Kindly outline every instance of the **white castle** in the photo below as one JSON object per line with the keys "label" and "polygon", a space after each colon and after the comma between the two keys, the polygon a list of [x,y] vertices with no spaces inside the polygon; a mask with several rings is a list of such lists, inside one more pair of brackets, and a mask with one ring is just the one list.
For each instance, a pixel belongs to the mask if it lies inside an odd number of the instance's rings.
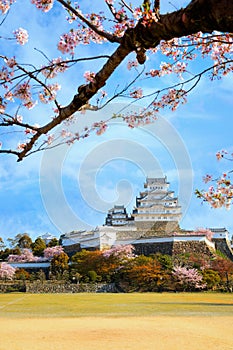
{"label": "white castle", "polygon": [[174,191],[169,190],[169,184],[166,177],[162,178],[147,178],[144,186],[145,190],[139,194],[141,196],[136,198],[136,207],[134,211],[133,210],[133,215],[135,222],[143,222],[148,221],[152,222],[163,221],[174,221],[179,222],[182,215],[181,210],[181,206],[179,206],[177,197],[174,197]]}
{"label": "white castle", "polygon": [[144,186],[145,190],[139,194],[139,197],[136,197],[136,205],[131,215],[128,214],[124,205],[116,205],[108,211],[105,221],[105,225],[97,226],[94,230],[88,231],[72,231],[61,236],[62,244],[64,246],[80,246],[80,249],[103,249],[110,246],[118,244],[124,244],[124,241],[135,241],[145,233],[148,227],[150,228],[157,224],[159,226],[173,222],[178,226],[181,218],[181,207],[178,203],[178,198],[174,196],[174,191],[169,190],[169,184],[166,177],[162,178],[147,178]]}
{"label": "white castle", "polygon": [[202,253],[209,252],[219,249],[230,258],[233,260],[233,253],[230,246],[228,231],[224,228],[215,228],[211,229],[213,236],[211,242],[204,233],[197,235],[195,231],[189,231],[181,229],[179,224],[182,214],[178,199],[169,188],[170,185],[166,177],[161,178],[147,178],[143,190],[136,199],[136,206],[129,216],[124,205],[116,205],[108,211],[105,221],[105,225],[101,225],[90,231],[74,231],[61,235],[60,240],[66,252],[71,255],[83,249],[94,250],[98,249],[101,250],[118,245],[122,245],[133,244],[137,254],[142,254],[147,255],[153,253],[160,252],[168,254],[176,254],[178,245],[181,252],[188,252],[199,249],[201,245]]}

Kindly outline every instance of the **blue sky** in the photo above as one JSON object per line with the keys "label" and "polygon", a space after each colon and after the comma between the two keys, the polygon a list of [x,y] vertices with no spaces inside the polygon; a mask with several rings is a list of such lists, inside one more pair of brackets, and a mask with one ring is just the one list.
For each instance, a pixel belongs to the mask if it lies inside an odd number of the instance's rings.
{"label": "blue sky", "polygon": [[[187,105],[182,106],[175,112],[165,111],[161,113],[160,120],[149,126],[131,130],[121,122],[111,123],[107,132],[101,136],[93,135],[69,147],[65,146],[49,151],[33,155],[18,164],[13,156],[1,156],[0,163],[0,237],[7,238],[26,231],[34,238],[47,232],[57,235],[72,230],[91,227],[104,223],[105,212],[115,204],[126,204],[130,213],[135,203],[135,197],[142,190],[146,176],[167,176],[171,188],[179,197],[184,213],[181,223],[181,227],[189,229],[200,227],[225,227],[233,234],[232,210],[219,209],[215,210],[194,197],[194,190],[203,188],[202,176],[208,173],[218,175],[224,170],[232,168],[228,161],[217,162],[215,156],[217,150],[226,149],[232,151],[232,131],[233,127],[232,112],[233,105],[232,94],[232,77],[228,76],[223,79],[211,82],[207,77],[202,79],[197,88],[190,94]],[[62,12],[58,6],[48,14],[39,13],[28,1],[23,0],[24,6],[15,4],[9,17],[1,28],[3,35],[7,34],[20,26],[28,29],[30,37],[29,43],[23,47],[13,46],[14,53],[20,56],[21,62],[31,62],[38,64],[41,60],[41,55],[34,48],[40,49],[50,57],[57,57],[61,54],[56,49],[56,43],[60,35],[69,27],[66,23],[63,27],[57,23],[62,23]],[[68,103],[79,85],[84,82],[82,75],[85,70],[97,71],[103,62],[95,62],[82,64],[66,75],[58,78],[63,87],[59,97],[63,104]],[[78,122],[70,127],[76,130],[122,109],[127,104],[123,99],[108,106],[96,115],[89,112],[78,117]],[[112,48],[101,46],[96,47],[90,46],[81,46],[81,57],[93,54],[112,52]],[[38,106],[33,113],[33,119],[41,124],[51,113],[49,106]],[[121,82],[130,75],[123,66],[109,84]],[[1,40],[1,48],[5,54],[13,52],[9,42]],[[164,11],[173,10],[167,1],[162,1]],[[184,6],[189,1],[176,1],[176,7]],[[203,64],[200,60],[191,67],[195,70]],[[160,58],[156,56],[151,64],[160,64]],[[153,84],[147,83],[147,91],[153,88]],[[85,6],[90,6],[92,1],[85,1]]]}

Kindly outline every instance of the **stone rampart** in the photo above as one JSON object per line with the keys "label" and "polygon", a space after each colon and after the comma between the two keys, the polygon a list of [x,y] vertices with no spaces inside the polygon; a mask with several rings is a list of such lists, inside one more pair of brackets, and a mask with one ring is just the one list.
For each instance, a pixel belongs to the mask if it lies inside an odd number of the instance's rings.
{"label": "stone rampart", "polygon": [[215,250],[214,245],[208,243],[206,239],[201,239],[199,240],[189,237],[186,241],[183,236],[179,238],[175,237],[169,237],[163,239],[162,237],[154,240],[149,240],[151,241],[146,242],[146,240],[142,240],[131,244],[135,247],[135,254],[139,255],[142,254],[147,256],[151,254],[159,253],[164,254],[175,256],[181,254],[199,254],[203,257],[212,257]]}
{"label": "stone rampart", "polygon": [[151,254],[159,253],[163,254],[172,255],[173,246],[173,242],[171,240],[170,242],[142,243],[133,244],[133,245],[135,249],[135,254],[138,255],[143,255],[147,256]]}
{"label": "stone rampart", "polygon": [[230,259],[233,261],[233,252],[231,248],[230,242],[224,238],[224,239],[217,238],[213,238],[213,240],[215,244],[216,249],[218,250],[225,255]]}
{"label": "stone rampart", "polygon": [[26,283],[26,292],[29,293],[35,293],[33,294],[40,293],[84,293],[82,292],[89,293],[96,293],[109,292],[113,293],[117,292],[117,290],[114,284],[92,283],[85,284],[83,283],[76,284],[70,283],[65,283],[54,281],[45,281],[43,282],[38,281],[34,282]]}
{"label": "stone rampart", "polygon": [[172,252],[172,255],[187,254],[197,254],[203,257],[213,257],[214,249],[207,244],[205,240],[201,241],[174,241]]}

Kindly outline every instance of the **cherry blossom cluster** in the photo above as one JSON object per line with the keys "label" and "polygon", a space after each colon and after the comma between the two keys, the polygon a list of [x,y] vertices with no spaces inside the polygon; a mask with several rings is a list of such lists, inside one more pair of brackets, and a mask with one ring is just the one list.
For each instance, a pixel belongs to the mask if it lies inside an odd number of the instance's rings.
{"label": "cherry blossom cluster", "polygon": [[44,87],[43,91],[38,94],[40,95],[38,95],[41,102],[46,104],[50,102],[55,100],[56,99],[56,95],[57,91],[61,89],[61,86],[59,84],[55,83],[56,84],[50,84],[45,87]]}
{"label": "cherry blossom cluster", "polygon": [[97,135],[99,136],[103,134],[107,129],[108,127],[105,121],[100,121],[102,122],[97,122],[92,125],[93,130],[94,129],[97,129],[96,132]]}
{"label": "cherry blossom cluster", "polygon": [[49,66],[42,67],[41,73],[48,79],[51,79],[56,77],[58,73],[64,73],[68,68],[68,66],[66,62],[60,57],[56,58],[51,61]]}
{"label": "cherry blossom cluster", "polygon": [[233,184],[232,186],[229,176],[228,178],[226,174],[223,174],[216,182],[216,188],[213,187],[215,186],[211,186],[208,191],[208,192],[204,193],[203,195],[206,201],[208,201],[211,205],[211,206],[215,208],[219,208],[223,206],[227,209],[229,210],[232,202],[233,196]]}
{"label": "cherry blossom cluster", "polygon": [[208,190],[206,191],[202,191],[196,190],[196,194],[198,198],[202,198],[203,200],[208,202],[213,208],[218,208],[225,207],[228,211],[230,208],[232,203],[233,197],[233,186],[231,182],[230,178],[225,172],[222,176],[215,181],[216,185],[214,186],[210,186]]}
{"label": "cherry blossom cluster", "polygon": [[124,116],[119,115],[119,117],[123,118],[123,119],[127,124],[130,128],[133,128],[149,124],[157,120],[157,115],[153,112],[149,110],[143,110],[140,112],[132,112]]}
{"label": "cherry blossom cluster", "polygon": [[12,280],[16,271],[16,269],[9,264],[5,262],[1,262],[3,263],[0,263],[0,279],[7,279]]}
{"label": "cherry blossom cluster", "polygon": [[160,100],[155,100],[153,103],[154,111],[157,112],[162,108],[168,107],[173,111],[175,111],[180,104],[184,104],[187,102],[186,95],[186,91],[182,89],[169,89],[168,93],[163,95]]}
{"label": "cherry blossom cluster", "polygon": [[28,81],[25,82],[16,86],[13,92],[9,94],[9,92],[6,93],[5,98],[12,101],[13,97],[20,99],[22,102],[23,100],[23,105],[28,109],[32,109],[36,104],[37,102],[32,100],[31,87]]}
{"label": "cherry blossom cluster", "polygon": [[59,255],[64,252],[64,250],[62,246],[56,246],[54,247],[49,247],[44,250],[44,258],[47,260],[51,260],[55,255]]}
{"label": "cherry blossom cluster", "polygon": [[141,20],[143,25],[146,26],[151,26],[149,25],[153,22],[157,22],[158,21],[158,17],[157,13],[153,12],[150,8],[151,7],[147,6],[144,5],[143,7],[139,7],[134,9],[133,15],[134,17],[137,21]]}
{"label": "cherry blossom cluster", "polygon": [[8,262],[12,262],[10,263],[17,262],[35,262],[40,261],[40,259],[39,257],[35,257],[30,249],[24,248],[26,249],[22,249],[22,251],[20,255],[12,254],[11,253],[8,257]]}
{"label": "cherry blossom cluster", "polygon": [[206,283],[202,283],[203,277],[196,268],[188,268],[184,266],[174,266],[172,274],[177,279],[180,284],[189,286],[189,287],[193,286],[196,289],[203,289],[206,287]]}
{"label": "cherry blossom cluster", "polygon": [[32,4],[36,5],[36,7],[44,12],[48,12],[53,6],[53,4],[54,0],[31,0]]}
{"label": "cherry blossom cluster", "polygon": [[57,46],[58,48],[63,54],[68,53],[73,56],[74,55],[74,51],[77,45],[82,44],[86,45],[90,44],[90,42],[98,43],[102,43],[105,39],[99,35],[94,31],[88,27],[84,27],[82,26],[81,28],[76,30],[75,29],[69,30],[71,31],[60,36],[60,39]]}
{"label": "cherry blossom cluster", "polygon": [[5,98],[12,101],[13,97],[20,99],[23,103],[23,104],[27,109],[31,109],[36,105],[37,101],[34,101],[32,100],[31,87],[28,81],[25,82],[16,86],[13,92],[7,92],[5,96]]}
{"label": "cherry blossom cluster", "polygon": [[224,34],[217,32],[211,35],[204,34],[200,32],[195,35],[189,37],[190,41],[200,50],[203,58],[209,56],[214,62],[212,73],[212,78],[218,75],[226,75],[233,71],[233,66],[231,62],[227,63],[227,56],[233,52],[233,38],[231,34]]}
{"label": "cherry blossom cluster", "polygon": [[88,82],[93,82],[95,77],[95,73],[94,72],[86,71],[83,76],[84,76],[84,77],[87,83]]}
{"label": "cherry blossom cluster", "polygon": [[135,257],[134,252],[134,248],[133,246],[129,244],[130,245],[118,245],[113,247],[113,248],[103,251],[103,256],[107,258],[110,258],[111,256],[119,258],[122,260],[126,259],[133,258]]}
{"label": "cherry blossom cluster", "polygon": [[143,90],[140,88],[133,88],[135,89],[131,90],[130,95],[132,98],[139,99],[143,97]]}
{"label": "cherry blossom cluster", "polygon": [[191,234],[199,236],[204,235],[205,235],[207,239],[211,241],[213,236],[213,232],[209,229],[203,228],[198,228]]}
{"label": "cherry blossom cluster", "polygon": [[6,14],[10,8],[10,6],[17,0],[1,0],[0,3],[0,11],[3,13],[1,14]]}
{"label": "cherry blossom cluster", "polygon": [[14,34],[17,41],[20,45],[25,45],[28,41],[29,36],[27,30],[22,28],[20,28],[16,30],[12,33]]}
{"label": "cherry blossom cluster", "polygon": [[138,65],[138,61],[137,60],[131,61],[133,60],[129,60],[127,64],[127,69],[130,70],[133,68],[137,67]]}
{"label": "cherry blossom cluster", "polygon": [[[219,178],[214,179],[213,176],[208,174],[205,176],[203,178],[204,183],[214,182],[214,184],[209,187],[207,191],[202,191],[196,190],[195,192],[198,198],[200,198],[207,202],[214,208],[219,208],[224,207],[228,210],[230,209],[233,199],[233,185],[231,181],[230,174],[233,172],[231,171],[227,173],[223,173]],[[233,154],[228,152],[225,150],[221,150],[216,153],[216,157],[218,161],[224,158],[229,161],[233,161]]]}
{"label": "cherry blossom cluster", "polygon": [[[229,160],[232,160],[233,158],[233,153],[231,154],[229,154],[229,152],[225,150],[220,150],[222,151],[218,151],[216,154],[217,161],[218,160],[222,160],[220,159],[225,158]],[[232,157],[231,158],[227,158],[228,157]]]}

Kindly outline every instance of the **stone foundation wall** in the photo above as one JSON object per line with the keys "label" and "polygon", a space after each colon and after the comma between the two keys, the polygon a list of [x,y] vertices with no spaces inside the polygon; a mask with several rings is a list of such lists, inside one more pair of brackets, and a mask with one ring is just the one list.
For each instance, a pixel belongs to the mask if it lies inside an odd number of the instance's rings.
{"label": "stone foundation wall", "polygon": [[186,241],[184,242],[174,242],[172,251],[172,255],[187,254],[185,253],[194,254],[199,254],[203,257],[213,257],[214,250],[209,247],[204,241],[199,242],[197,241]]}
{"label": "stone foundation wall", "polygon": [[215,244],[216,249],[220,251],[230,259],[233,261],[233,252],[230,245],[230,242],[225,239],[216,239],[218,238],[214,239],[213,240]]}
{"label": "stone foundation wall", "polygon": [[148,256],[148,255],[158,253],[170,255],[174,255],[184,254],[189,253],[187,254],[197,253],[204,257],[212,257],[214,252],[214,250],[207,245],[205,241],[176,241],[172,241],[170,242],[160,242],[148,243],[144,243],[132,244],[135,248],[135,254],[139,255],[142,254]]}
{"label": "stone foundation wall", "polygon": [[17,292],[25,292],[26,290],[26,286],[24,282],[10,281],[6,282],[0,282],[0,293],[4,293]]}
{"label": "stone foundation wall", "polygon": [[133,244],[133,245],[135,249],[135,254],[138,255],[143,255],[147,256],[151,254],[159,253],[163,254],[172,255],[173,246],[173,242],[165,242],[163,243],[145,243]]}
{"label": "stone foundation wall", "polygon": [[114,284],[109,284],[93,283],[84,284],[80,283],[78,284],[66,283],[62,283],[51,281],[42,282],[38,281],[39,282],[27,283],[26,286],[26,292],[35,294],[38,293],[83,293],[81,292],[90,293],[102,293],[107,292],[114,293],[118,292]]}

